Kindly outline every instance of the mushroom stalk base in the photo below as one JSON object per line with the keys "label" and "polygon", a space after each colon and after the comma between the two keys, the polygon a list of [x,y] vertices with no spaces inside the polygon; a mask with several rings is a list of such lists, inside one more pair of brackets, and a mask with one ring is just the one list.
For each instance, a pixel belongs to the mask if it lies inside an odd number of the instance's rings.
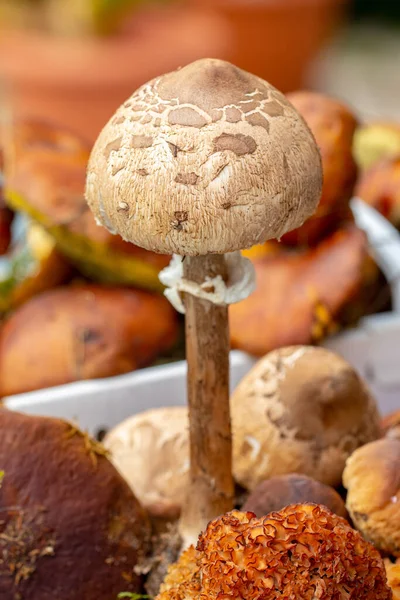
{"label": "mushroom stalk base", "polygon": [[[229,351],[230,347],[228,317],[228,307],[218,306],[206,300],[185,293],[186,325],[186,351],[188,367],[188,395],[190,426],[190,486],[188,496],[182,514],[180,530],[185,546],[195,543],[200,532],[204,530],[210,520],[233,509],[234,486],[232,474],[232,445],[229,400]],[[228,274],[224,255],[208,255],[200,257],[186,257],[184,261],[184,277],[189,280],[201,283],[208,277],[212,278],[221,275],[225,280]]]}

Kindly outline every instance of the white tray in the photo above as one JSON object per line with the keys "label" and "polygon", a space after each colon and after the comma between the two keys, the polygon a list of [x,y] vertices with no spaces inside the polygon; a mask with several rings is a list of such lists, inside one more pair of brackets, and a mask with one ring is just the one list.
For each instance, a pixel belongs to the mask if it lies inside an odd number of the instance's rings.
{"label": "white tray", "polygon": [[[131,415],[149,408],[168,405],[183,405],[186,401],[186,363],[180,362],[175,364],[149,368],[121,376],[106,379],[80,382],[6,398],[5,403],[7,407],[27,413],[60,417],[76,421],[82,428],[94,435],[117,424]],[[365,379],[378,399],[381,411],[385,414],[400,407],[400,369],[398,365],[400,344],[400,237],[391,225],[373,210],[355,199],[352,206],[358,225],[367,232],[372,250],[387,279],[391,284],[393,303],[393,312],[371,316],[362,320],[358,327],[326,340],[324,345],[338,352],[350,362]],[[254,359],[240,352],[234,351],[231,355],[231,384],[233,389],[254,363]]]}

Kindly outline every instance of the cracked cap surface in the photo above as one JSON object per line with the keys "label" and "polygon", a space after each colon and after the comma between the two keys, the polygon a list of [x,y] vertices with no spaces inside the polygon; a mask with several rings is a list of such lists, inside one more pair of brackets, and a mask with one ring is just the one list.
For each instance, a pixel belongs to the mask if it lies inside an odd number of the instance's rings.
{"label": "cracked cap surface", "polygon": [[160,253],[188,255],[229,252],[251,247],[268,239],[278,238],[287,232],[300,226],[315,210],[320,198],[322,183],[321,158],[313,136],[305,122],[285,97],[268,83],[221,60],[204,59],[150,81],[138,90],[120,107],[101,133],[93,149],[89,163],[86,190],[87,200],[99,223],[136,245]]}

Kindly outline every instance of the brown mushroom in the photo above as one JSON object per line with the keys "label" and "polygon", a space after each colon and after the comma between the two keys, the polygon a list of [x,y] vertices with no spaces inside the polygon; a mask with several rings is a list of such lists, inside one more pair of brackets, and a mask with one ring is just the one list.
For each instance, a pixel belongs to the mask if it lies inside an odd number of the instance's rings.
{"label": "brown mushroom", "polygon": [[163,291],[158,276],[159,271],[169,263],[170,258],[152,253],[127,243],[97,225],[85,201],[84,192],[87,163],[89,156],[89,147],[83,140],[68,132],[48,124],[26,121],[16,123],[9,133],[5,150],[5,173],[6,177],[5,194],[8,202],[14,209],[27,214],[47,229],[56,240],[58,248],[86,274],[97,281],[120,284],[127,284],[158,291]]}
{"label": "brown mushroom", "polygon": [[58,288],[35,297],[15,311],[4,324],[0,338],[0,397],[63,384],[79,380],[118,375],[146,365],[174,344],[177,334],[176,314],[164,298],[144,292],[120,288],[109,288],[92,285]]}
{"label": "brown mushroom", "polygon": [[303,223],[315,211],[322,185],[321,160],[313,137],[307,125],[281,93],[266,82],[223,61],[208,58],[152,80],[137,90],[109,121],[96,142],[89,163],[86,193],[88,202],[99,222],[125,239],[148,250],[163,253],[174,253],[185,258],[183,265],[178,259],[173,263],[182,268],[175,292],[185,290],[186,331],[190,420],[191,484],[181,521],[183,538],[194,539],[210,519],[232,508],[234,488],[231,473],[231,438],[229,412],[229,343],[226,289],[238,275],[238,268],[230,270],[226,254],[235,252],[236,265],[243,265],[238,251],[279,236]]}
{"label": "brown mushroom", "polygon": [[379,417],[375,401],[354,369],[343,359],[327,349],[308,346],[294,346],[271,352],[258,362],[242,380],[232,395],[231,404],[233,431],[233,461],[235,478],[243,487],[252,490],[264,480],[274,476],[291,473],[299,473],[311,476],[325,484],[335,487],[340,484],[346,459],[356,448],[379,437]]}
{"label": "brown mushroom", "polygon": [[400,440],[386,438],[368,444],[358,449],[348,458],[343,475],[343,484],[347,491],[346,506],[353,522],[359,531],[381,551],[396,556],[400,556]]}
{"label": "brown mushroom", "polygon": [[310,477],[304,475],[292,473],[287,475],[276,476],[262,482],[254,489],[247,499],[242,508],[243,512],[252,512],[259,518],[270,513],[278,511],[290,505],[297,504],[311,503],[323,505],[331,511],[341,517],[348,519],[348,514],[343,500],[336,490]]}
{"label": "brown mushroom", "polygon": [[377,550],[350,527],[345,520],[333,514],[324,507],[311,504],[291,505],[262,519],[257,519],[254,514],[235,511],[212,521],[200,537],[196,550],[193,546],[183,554],[175,565],[171,568],[156,600],[191,600],[224,598],[254,600],[261,598],[322,598],[326,600],[341,600],[347,598],[362,598],[366,600],[391,600],[391,591],[387,583],[383,562]]}
{"label": "brown mushroom", "polygon": [[378,273],[376,266],[369,270],[368,244],[365,234],[354,225],[348,225],[331,235],[314,248],[292,252],[271,249],[263,255],[262,247],[252,260],[256,273],[257,289],[250,297],[230,308],[230,325],[232,346],[256,356],[261,356],[274,349],[293,344],[307,344],[321,341],[329,334],[337,331],[341,326],[344,311],[353,305],[355,309],[351,315],[353,322],[363,314],[366,302],[358,302],[372,296],[372,288],[367,291],[366,287],[370,288],[370,275],[375,281]]}
{"label": "brown mushroom", "polygon": [[364,201],[372,206],[384,216],[396,227],[400,230],[400,152],[398,156],[387,159],[377,163],[362,173],[360,177],[355,191],[356,195]]}
{"label": "brown mushroom", "polygon": [[357,118],[346,105],[321,93],[301,91],[288,94],[288,99],[304,118],[314,135],[321,152],[324,180],[321,199],[315,214],[301,227],[283,236],[282,241],[287,244],[294,245],[313,245],[325,235],[335,229],[343,222],[348,220],[350,213],[349,202],[352,196],[357,176],[357,168],[353,155],[353,138],[357,125]]}
{"label": "brown mushroom", "polygon": [[189,456],[188,413],[186,407],[164,407],[137,414],[118,425],[107,434],[104,440],[104,445],[110,453],[110,459],[128,482],[136,496],[152,517],[164,519],[177,519],[180,514],[189,478]]}
{"label": "brown mushroom", "polygon": [[111,600],[124,591],[141,592],[141,580],[135,569],[148,551],[150,530],[148,517],[126,483],[108,460],[102,447],[70,424],[57,419],[28,416],[0,409],[0,465],[4,472],[0,493],[0,597],[4,600],[12,599],[29,600],[71,600],[71,596],[82,599]]}

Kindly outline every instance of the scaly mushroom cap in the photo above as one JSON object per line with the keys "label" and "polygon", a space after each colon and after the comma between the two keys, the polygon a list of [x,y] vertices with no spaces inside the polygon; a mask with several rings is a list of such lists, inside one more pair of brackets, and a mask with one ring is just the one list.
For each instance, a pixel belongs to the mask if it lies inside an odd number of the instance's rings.
{"label": "scaly mushroom cap", "polygon": [[373,442],[362,447],[353,453],[347,461],[343,476],[343,484],[347,491],[346,505],[350,515],[357,529],[381,551],[400,557],[400,440],[387,438]]}
{"label": "scaly mushroom cap", "polygon": [[121,423],[109,432],[104,441],[104,445],[109,451],[111,460],[131,486],[137,498],[152,516],[173,519],[179,516],[187,488],[189,473],[189,461],[188,412],[186,407],[164,407],[137,414]]}
{"label": "scaly mushroom cap", "polygon": [[89,164],[86,195],[89,204],[99,222],[125,239],[147,249],[162,253],[176,253],[182,255],[200,255],[210,253],[224,253],[250,247],[271,238],[278,238],[286,232],[300,226],[315,210],[320,197],[322,185],[321,158],[312,134],[302,118],[282,94],[265,81],[221,60],[205,59],[153,80],[136,91],[104,128],[94,147]]}
{"label": "scaly mushroom cap", "polygon": [[357,447],[378,438],[380,434],[380,423],[375,401],[353,368],[343,359],[329,350],[307,346],[293,346],[271,352],[258,362],[244,378],[234,392],[231,399],[231,409],[233,429],[233,459],[235,479],[244,487],[251,490],[262,481],[273,476],[295,472],[311,476],[325,484],[336,486],[340,484],[346,459]]}
{"label": "scaly mushroom cap", "polygon": [[378,551],[349,526],[347,522],[321,506],[309,504],[293,505],[262,519],[257,519],[253,513],[232,512],[211,522],[205,533],[201,535],[196,550],[192,548],[182,555],[179,562],[171,568],[157,600],[196,600],[202,598],[213,600],[224,598],[254,600],[269,598],[336,600],[362,599],[367,600],[390,600],[391,591],[387,584],[384,566]]}

